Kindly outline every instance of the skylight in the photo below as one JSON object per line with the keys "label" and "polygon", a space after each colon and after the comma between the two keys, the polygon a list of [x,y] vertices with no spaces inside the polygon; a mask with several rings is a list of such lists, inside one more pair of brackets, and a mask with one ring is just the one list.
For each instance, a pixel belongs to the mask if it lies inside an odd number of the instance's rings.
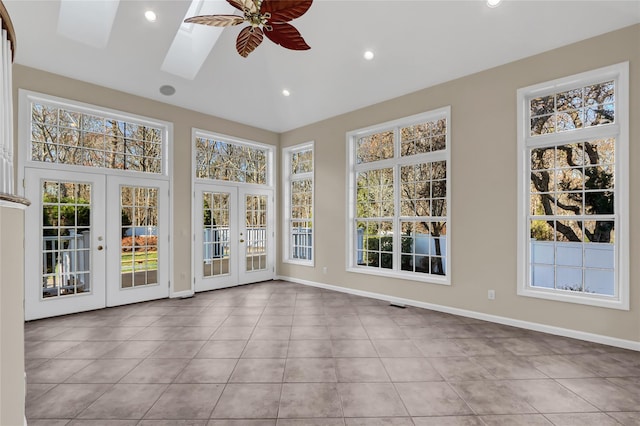
{"label": "skylight", "polygon": [[[225,28],[188,24],[182,22],[167,53],[161,68],[164,71],[190,80],[194,79]],[[204,2],[203,0],[193,0],[182,20],[198,14],[233,14],[236,9],[227,2],[219,1]]]}
{"label": "skylight", "polygon": [[119,0],[98,0],[90,1],[60,0],[60,6],[58,24],[57,30],[58,34],[73,40],[93,47],[104,48],[108,43],[111,31],[119,4]]}

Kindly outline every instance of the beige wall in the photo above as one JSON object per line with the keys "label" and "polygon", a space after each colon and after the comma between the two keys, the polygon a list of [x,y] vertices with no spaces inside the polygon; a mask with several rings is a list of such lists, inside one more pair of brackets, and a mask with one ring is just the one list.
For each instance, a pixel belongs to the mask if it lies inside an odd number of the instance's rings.
{"label": "beige wall", "polygon": [[24,332],[23,327],[15,326],[22,323],[24,317],[23,306],[23,255],[22,243],[24,212],[23,205],[8,202],[0,201],[0,272],[0,337],[0,425],[21,425],[24,421],[25,384],[24,379]]}
{"label": "beige wall", "polygon": [[[18,111],[18,89],[25,89],[46,94],[166,121],[173,123],[173,144],[170,148],[173,164],[174,175],[172,192],[174,233],[171,237],[174,260],[172,281],[174,293],[191,289],[191,237],[191,133],[192,127],[277,146],[278,142],[278,134],[192,111],[121,92],[15,64],[13,71],[14,103],[14,111]],[[21,132],[17,125],[17,112],[14,116],[16,135],[14,152],[20,152],[17,148],[17,134]]]}
{"label": "beige wall", "polygon": [[[280,140],[281,148],[315,139],[316,169],[315,217],[315,254],[315,268],[279,263],[277,271],[281,275],[511,318],[640,342],[640,266],[636,260],[640,255],[640,227],[635,219],[640,213],[640,169],[636,166],[640,159],[640,24],[631,27],[423,90],[282,134]],[[516,296],[516,196],[516,92],[518,88],[617,63],[630,60],[630,136],[630,195],[631,241],[630,246],[631,270],[631,311],[623,311]],[[452,250],[452,286],[445,286],[345,272],[346,164],[345,132],[430,110],[451,104],[452,194],[451,220]],[[487,300],[487,289],[496,289],[496,301]],[[328,274],[321,273],[324,266],[328,266]]]}

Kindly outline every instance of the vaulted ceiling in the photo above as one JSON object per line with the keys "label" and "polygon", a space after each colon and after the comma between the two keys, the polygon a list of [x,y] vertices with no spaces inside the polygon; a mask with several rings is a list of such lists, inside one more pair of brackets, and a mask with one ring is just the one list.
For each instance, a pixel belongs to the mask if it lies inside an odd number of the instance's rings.
{"label": "vaulted ceiling", "polygon": [[[453,79],[640,22],[640,1],[543,1],[503,0],[498,7],[490,8],[485,1],[316,0],[306,14],[293,22],[311,47],[309,51],[290,51],[265,40],[248,58],[243,58],[235,51],[235,40],[242,26],[223,29],[182,25],[184,18],[192,13],[230,13],[226,1],[196,0],[173,1],[163,0],[4,0],[17,34],[17,63],[277,132],[282,132]],[[160,94],[159,87],[171,84],[177,91],[171,96]],[[155,23],[144,18],[147,10],[156,12]],[[376,56],[370,62],[362,57],[367,49]],[[287,98],[281,93],[285,88],[291,93]]]}

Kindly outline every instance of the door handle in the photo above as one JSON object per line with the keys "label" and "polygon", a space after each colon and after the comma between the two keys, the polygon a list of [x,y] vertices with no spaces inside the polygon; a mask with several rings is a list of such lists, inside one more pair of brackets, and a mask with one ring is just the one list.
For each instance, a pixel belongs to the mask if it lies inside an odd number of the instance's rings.
{"label": "door handle", "polygon": [[103,246],[101,245],[100,244],[97,248],[98,251],[102,251],[103,250]]}
{"label": "door handle", "polygon": [[244,243],[246,241],[244,239],[240,239],[240,243]]}

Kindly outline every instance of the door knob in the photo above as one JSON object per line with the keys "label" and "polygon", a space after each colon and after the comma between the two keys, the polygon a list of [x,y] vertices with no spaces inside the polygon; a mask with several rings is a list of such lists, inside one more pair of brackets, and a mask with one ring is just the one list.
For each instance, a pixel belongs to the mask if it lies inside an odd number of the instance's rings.
{"label": "door knob", "polygon": [[101,245],[100,244],[97,248],[98,251],[102,251],[103,250],[103,246]]}
{"label": "door knob", "polygon": [[240,239],[241,244],[242,243],[246,241],[244,239]]}

